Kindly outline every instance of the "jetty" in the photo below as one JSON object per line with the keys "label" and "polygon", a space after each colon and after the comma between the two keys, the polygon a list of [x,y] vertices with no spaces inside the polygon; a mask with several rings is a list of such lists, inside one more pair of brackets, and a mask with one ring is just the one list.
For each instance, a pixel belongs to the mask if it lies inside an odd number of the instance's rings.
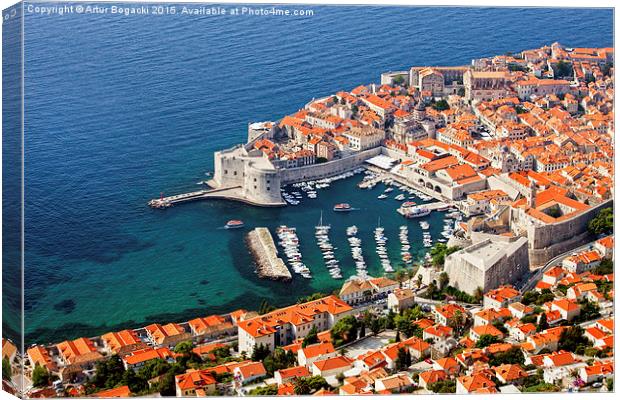
{"label": "jetty", "polygon": [[288,281],[292,280],[292,276],[290,272],[282,259],[278,257],[278,252],[272,236],[268,228],[262,227],[258,227],[248,233],[247,238],[247,243],[256,264],[256,270],[259,278],[280,281]]}

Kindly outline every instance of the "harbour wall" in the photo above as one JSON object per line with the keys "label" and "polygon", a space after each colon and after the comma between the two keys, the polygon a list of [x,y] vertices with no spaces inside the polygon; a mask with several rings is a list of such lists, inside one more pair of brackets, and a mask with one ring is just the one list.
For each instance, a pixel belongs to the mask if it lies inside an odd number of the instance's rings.
{"label": "harbour wall", "polygon": [[360,166],[368,159],[381,153],[381,147],[366,150],[347,157],[319,164],[315,164],[302,167],[287,169],[283,169],[279,170],[280,179],[280,183],[284,185],[305,181],[326,178],[346,172]]}
{"label": "harbour wall", "polygon": [[259,278],[264,279],[287,281],[291,280],[292,276],[282,259],[278,257],[278,252],[270,232],[267,228],[262,227],[258,227],[248,233],[247,238],[248,247],[256,263],[256,268]]}

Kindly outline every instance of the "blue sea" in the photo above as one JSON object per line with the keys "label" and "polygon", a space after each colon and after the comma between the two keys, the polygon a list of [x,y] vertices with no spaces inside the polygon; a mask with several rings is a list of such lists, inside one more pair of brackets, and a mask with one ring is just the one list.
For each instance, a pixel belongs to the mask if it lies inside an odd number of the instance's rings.
{"label": "blue sea", "polygon": [[[147,208],[147,201],[157,196],[195,190],[212,167],[213,151],[245,141],[248,121],[275,120],[302,107],[308,100],[376,81],[383,71],[405,69],[413,65],[463,65],[473,58],[518,51],[559,41],[568,46],[613,46],[613,11],[608,9],[338,7],[289,5],[278,8],[313,10],[314,16],[155,15],[67,14],[25,14],[25,277],[25,343],[42,343],[157,322],[179,321],[238,308],[256,309],[263,299],[274,305],[293,302],[300,296],[319,291],[329,293],[342,285],[327,275],[312,233],[322,209],[325,221],[333,225],[332,235],[346,277],[354,272],[344,228],[357,223],[372,274],[380,273],[371,232],[380,216],[385,227],[392,257],[399,258],[398,226],[408,222],[395,214],[396,200],[377,201],[380,188],[364,193],[355,187],[360,177],[340,182],[297,207],[262,209],[225,201],[197,202],[162,211]],[[242,218],[248,226],[296,226],[300,232],[301,250],[315,277],[311,282],[297,278],[290,284],[259,281],[244,243],[245,230],[217,230],[231,218]],[[421,231],[417,222],[410,222],[410,238],[422,256]],[[344,215],[332,213],[333,204],[347,201],[361,210]],[[441,215],[431,217],[433,235],[438,238],[442,228]]]}

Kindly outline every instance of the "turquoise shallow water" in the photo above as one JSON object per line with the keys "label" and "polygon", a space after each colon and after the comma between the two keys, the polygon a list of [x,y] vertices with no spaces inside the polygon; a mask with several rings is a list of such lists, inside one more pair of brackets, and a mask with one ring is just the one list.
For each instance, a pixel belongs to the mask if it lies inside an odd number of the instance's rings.
{"label": "turquoise shallow water", "polygon": [[[164,190],[167,194],[194,190],[212,164],[212,151],[244,141],[248,121],[276,119],[303,106],[310,99],[378,80],[381,71],[402,69],[415,64],[464,64],[477,57],[541,46],[557,40],[572,46],[612,46],[612,11],[606,10],[536,9],[328,7],[313,7],[314,18],[257,18],[154,16],[113,17],[104,15],[25,16],[26,217],[26,343],[46,342],[155,321],[181,320],[198,315],[226,311],[238,307],[257,308],[263,298],[276,305],[316,291],[330,291],[341,285],[327,275],[312,233],[322,208],[333,227],[333,239],[348,277],[353,271],[344,229],[353,222],[360,227],[371,274],[378,272],[371,231],[380,215],[389,237],[390,254],[397,254],[397,228],[404,220],[395,213],[395,200],[376,201],[379,189],[365,194],[354,187],[361,177],[339,182],[302,206],[279,209],[262,209],[221,201],[188,204],[163,211],[146,208],[146,202]],[[297,279],[290,285],[257,280],[243,241],[244,230],[216,230],[231,218],[242,218],[248,226],[274,226],[285,224],[299,228],[302,253],[316,276],[311,282]],[[362,210],[338,215],[330,211],[334,203],[347,201]],[[421,238],[417,222],[411,224],[410,239]],[[433,229],[441,230],[441,223],[434,220]]]}

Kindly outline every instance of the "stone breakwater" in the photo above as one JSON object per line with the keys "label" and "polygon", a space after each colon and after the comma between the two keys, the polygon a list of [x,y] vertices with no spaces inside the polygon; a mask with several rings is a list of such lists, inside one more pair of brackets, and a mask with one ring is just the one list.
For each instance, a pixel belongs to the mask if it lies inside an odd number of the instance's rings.
{"label": "stone breakwater", "polygon": [[278,257],[278,252],[271,234],[268,228],[258,227],[248,233],[246,240],[248,246],[256,264],[256,270],[259,278],[280,281],[290,281],[293,277],[282,259]]}

